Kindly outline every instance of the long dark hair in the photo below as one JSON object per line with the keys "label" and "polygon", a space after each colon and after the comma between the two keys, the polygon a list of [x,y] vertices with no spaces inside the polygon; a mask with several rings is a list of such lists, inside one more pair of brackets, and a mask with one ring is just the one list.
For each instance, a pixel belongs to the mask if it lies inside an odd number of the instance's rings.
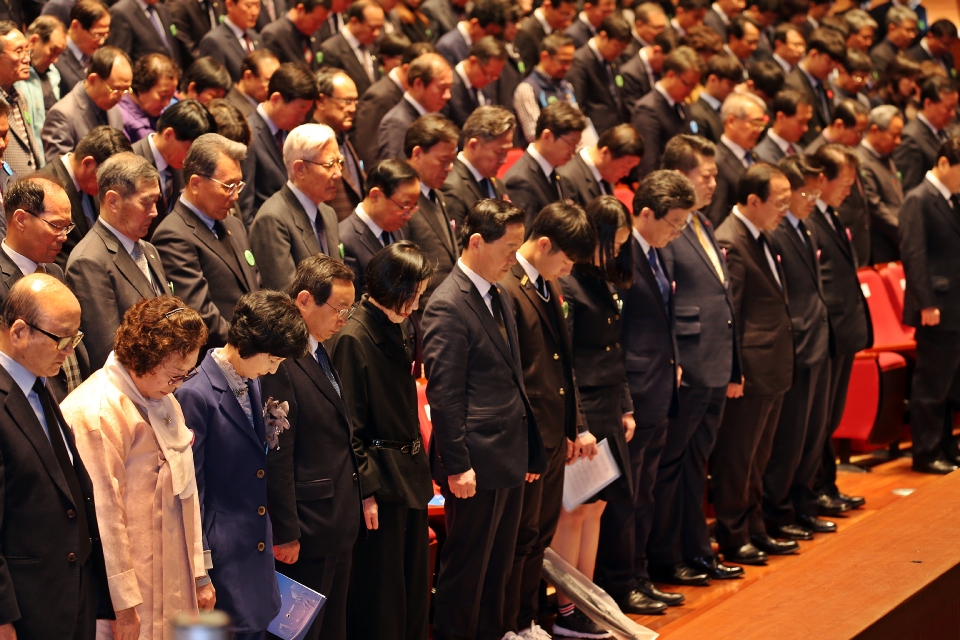
{"label": "long dark hair", "polygon": [[591,201],[586,208],[586,214],[596,229],[599,251],[599,265],[594,265],[592,261],[578,263],[574,268],[606,280],[620,288],[627,288],[632,284],[633,272],[632,252],[629,241],[624,243],[618,253],[614,253],[616,233],[622,228],[630,226],[630,215],[627,207],[614,196],[602,195]]}
{"label": "long dark hair", "polygon": [[422,282],[432,277],[435,268],[426,255],[414,242],[403,240],[391,244],[380,250],[369,262],[365,274],[365,283],[367,292],[371,298],[384,307],[399,314],[405,306],[415,298]]}

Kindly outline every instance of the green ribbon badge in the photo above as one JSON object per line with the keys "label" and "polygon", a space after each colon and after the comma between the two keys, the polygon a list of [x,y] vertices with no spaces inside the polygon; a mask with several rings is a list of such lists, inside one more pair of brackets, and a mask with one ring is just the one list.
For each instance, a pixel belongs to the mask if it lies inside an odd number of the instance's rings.
{"label": "green ribbon badge", "polygon": [[518,69],[521,74],[525,74],[525,65],[521,60],[518,64]]}
{"label": "green ribbon badge", "polygon": [[342,261],[345,257],[345,253],[344,244],[341,242],[339,245],[339,251],[341,259]]}
{"label": "green ribbon badge", "polygon": [[249,250],[244,250],[244,256],[247,262],[251,266],[255,266],[256,262],[253,253]]}
{"label": "green ribbon badge", "polygon": [[558,101],[558,98],[555,96],[549,96],[547,99],[548,104],[551,104]]}
{"label": "green ribbon badge", "polygon": [[950,71],[951,77],[956,78],[957,76],[957,72],[955,68],[952,68]]}
{"label": "green ribbon badge", "polygon": [[219,22],[221,25],[224,21],[226,17],[225,15],[220,15],[219,18]]}
{"label": "green ribbon badge", "polygon": [[927,27],[925,20],[920,19],[922,20],[918,20],[917,25],[919,31],[925,31]]}
{"label": "green ribbon badge", "polygon": [[564,318],[567,318],[569,313],[569,304],[565,299],[562,303],[562,310]]}
{"label": "green ribbon badge", "polygon": [[897,179],[902,182],[902,173],[901,171],[897,171]]}
{"label": "green ribbon badge", "polygon": [[171,295],[175,295],[174,289],[174,285],[173,281],[168,281],[168,285],[170,290]]}
{"label": "green ribbon badge", "polygon": [[615,83],[618,88],[622,88],[624,85],[624,81],[622,75],[618,74],[615,77]]}
{"label": "green ribbon badge", "polygon": [[177,35],[177,29],[176,25],[172,24],[169,26],[170,34],[174,37],[178,36]]}
{"label": "green ribbon badge", "polygon": [[323,63],[324,55],[322,51],[318,51],[315,56],[317,64],[321,64]]}

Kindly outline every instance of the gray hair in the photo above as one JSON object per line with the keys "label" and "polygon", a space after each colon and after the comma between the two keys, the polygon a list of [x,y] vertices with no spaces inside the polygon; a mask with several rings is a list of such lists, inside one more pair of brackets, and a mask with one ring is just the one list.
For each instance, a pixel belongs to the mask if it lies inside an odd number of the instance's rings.
{"label": "gray hair", "polygon": [[247,147],[240,143],[232,141],[222,135],[214,133],[207,133],[197,138],[192,144],[185,158],[182,170],[185,184],[194,174],[208,179],[215,173],[220,159],[221,154],[239,163],[246,157]]}
{"label": "gray hair", "polygon": [[515,128],[517,123],[516,118],[509,110],[497,105],[483,105],[474,110],[465,122],[460,134],[459,146],[461,150],[471,138],[476,138],[484,142],[488,142],[503,135],[508,131]]}
{"label": "gray hair", "polygon": [[293,174],[293,163],[298,160],[314,158],[323,146],[328,142],[335,139],[335,133],[328,125],[308,123],[296,127],[288,133],[283,148],[283,161],[289,176]]}
{"label": "gray hair", "polygon": [[849,10],[842,15],[844,19],[854,32],[858,32],[865,27],[878,28],[878,24],[868,12],[858,8]]}
{"label": "gray hair", "polygon": [[900,26],[906,21],[918,22],[918,17],[916,13],[907,6],[899,5],[895,5],[887,12],[886,21],[887,29],[891,23],[892,24]]}
{"label": "gray hair", "polygon": [[760,97],[750,93],[740,93],[736,92],[730,94],[724,101],[721,107],[721,118],[725,121],[731,116],[741,119],[746,117],[748,105],[752,103],[760,108],[763,113],[766,113],[766,105]]}
{"label": "gray hair", "polygon": [[881,131],[885,131],[889,129],[891,123],[894,118],[899,118],[904,119],[900,109],[893,105],[881,105],[869,111],[868,126],[876,125]]}
{"label": "gray hair", "polygon": [[111,190],[116,192],[124,199],[131,197],[145,186],[144,183],[159,185],[160,176],[158,170],[146,159],[131,152],[121,152],[110,157],[100,165],[97,171],[97,179],[98,189],[101,196]]}
{"label": "gray hair", "polygon": [[663,9],[659,4],[652,2],[644,2],[644,3],[635,8],[635,19],[645,24],[649,23],[652,16],[656,14],[666,15]]}

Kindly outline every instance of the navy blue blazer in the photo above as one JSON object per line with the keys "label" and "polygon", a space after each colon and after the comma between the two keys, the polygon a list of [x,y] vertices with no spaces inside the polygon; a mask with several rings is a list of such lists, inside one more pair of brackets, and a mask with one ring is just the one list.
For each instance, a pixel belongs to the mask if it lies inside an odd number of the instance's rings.
{"label": "navy blue blazer", "polygon": [[198,368],[198,374],[175,392],[188,426],[195,434],[193,450],[201,510],[204,549],[212,552],[213,569],[208,572],[217,591],[217,607],[231,615],[237,633],[247,633],[264,631],[280,609],[280,597],[275,572],[271,521],[267,512],[266,451],[260,382],[254,379],[249,385],[254,424],[252,428],[238,400],[234,396],[222,371],[212,357],[210,350]]}

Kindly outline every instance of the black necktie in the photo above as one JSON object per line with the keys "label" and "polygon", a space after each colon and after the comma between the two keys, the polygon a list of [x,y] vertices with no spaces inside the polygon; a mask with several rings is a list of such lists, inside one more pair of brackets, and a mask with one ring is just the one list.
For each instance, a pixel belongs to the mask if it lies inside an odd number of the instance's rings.
{"label": "black necktie", "polygon": [[500,295],[496,285],[490,285],[489,293],[491,296],[491,309],[496,323],[506,345],[509,347],[510,345],[506,330],[502,312],[502,305]]}
{"label": "black necktie", "polygon": [[391,233],[387,231],[383,231],[380,237],[382,243],[384,247],[385,247],[393,243],[393,238]]}
{"label": "black necktie", "polygon": [[651,247],[647,255],[650,265],[658,285],[664,304],[669,306],[670,290],[670,284],[665,275],[660,267],[655,248]]}
{"label": "black necktie", "polygon": [[538,277],[535,283],[535,287],[538,293],[543,300],[548,301],[549,299],[549,293],[546,287],[545,282],[542,276],[538,276]]}
{"label": "black necktie", "polygon": [[757,162],[757,158],[755,153],[751,150],[747,150],[745,154],[744,159],[747,167],[751,166]]}
{"label": "black necktie", "polygon": [[169,213],[173,206],[173,169],[168,165],[163,171],[164,184],[163,189],[163,197],[166,210],[164,213]]}
{"label": "black necktie", "polygon": [[559,176],[555,170],[553,170],[550,175],[550,180],[555,186],[559,199],[562,200],[564,199],[563,191],[561,185]]}
{"label": "black necktie", "polygon": [[451,227],[450,220],[448,217],[444,202],[439,192],[433,189],[431,189],[429,193],[429,199],[438,206],[441,225],[450,232],[446,239],[449,243],[452,250],[455,250],[456,244],[453,228]]}
{"label": "black necktie", "polygon": [[342,397],[340,385],[336,381],[328,355],[322,343],[319,343],[315,352],[315,356],[323,371],[338,395],[338,396]]}
{"label": "black necktie", "polygon": [[319,208],[316,213],[314,224],[318,240],[322,253],[329,256],[329,250],[325,230],[325,225]]}
{"label": "black necktie", "polygon": [[797,228],[799,232],[801,238],[805,245],[808,245],[807,235],[807,230],[802,220],[798,220]]}
{"label": "black necktie", "polygon": [[489,178],[483,178],[480,182],[480,186],[482,191],[486,194],[486,197],[495,198],[496,196],[495,190],[493,189],[491,181]]}

